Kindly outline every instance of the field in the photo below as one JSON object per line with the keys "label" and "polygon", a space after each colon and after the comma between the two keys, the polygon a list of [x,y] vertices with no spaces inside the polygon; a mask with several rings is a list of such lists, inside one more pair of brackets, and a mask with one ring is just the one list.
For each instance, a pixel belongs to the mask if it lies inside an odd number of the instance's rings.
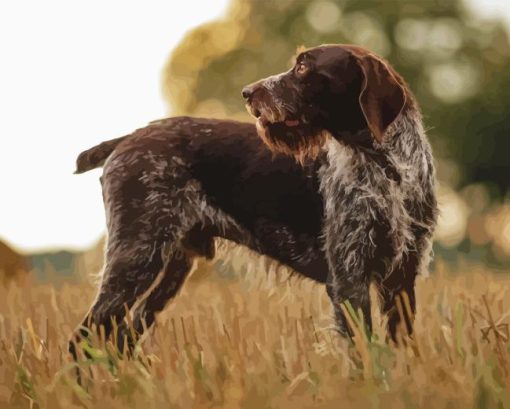
{"label": "field", "polygon": [[202,263],[178,296],[158,318],[156,326],[140,345],[133,359],[121,358],[109,343],[98,341],[90,351],[94,358],[90,361],[81,360],[83,388],[76,381],[75,366],[66,353],[68,336],[86,311],[94,295],[94,285],[86,282],[48,284],[30,283],[0,288],[0,408],[7,408],[221,408],[497,408],[510,407],[510,359],[507,323],[510,319],[509,274],[493,273],[473,267],[458,267],[454,274],[439,262],[430,278],[421,277],[417,285],[419,308],[415,324],[416,337],[399,347],[386,343],[381,316],[375,314],[375,335],[370,341],[359,335],[352,347],[332,330],[331,309],[323,287],[287,275],[283,269],[268,268],[264,260],[253,260],[246,271],[239,267],[247,260],[242,256],[229,261],[224,271],[238,271],[238,277],[214,273],[214,265]]}

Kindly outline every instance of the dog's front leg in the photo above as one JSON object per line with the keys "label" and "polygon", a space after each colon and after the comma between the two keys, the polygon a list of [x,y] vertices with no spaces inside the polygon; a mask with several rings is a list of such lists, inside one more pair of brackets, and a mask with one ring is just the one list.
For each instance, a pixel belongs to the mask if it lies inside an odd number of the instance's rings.
{"label": "dog's front leg", "polygon": [[[326,216],[325,231],[325,249],[329,267],[329,273],[326,285],[327,292],[333,304],[337,326],[340,333],[345,336],[353,336],[353,330],[348,323],[364,322],[364,329],[370,337],[372,327],[369,288],[372,266],[376,250],[376,235],[374,222],[367,216],[367,212],[356,211],[357,205],[350,212],[330,221]],[[356,312],[356,317],[351,316],[349,321],[344,313]]]}

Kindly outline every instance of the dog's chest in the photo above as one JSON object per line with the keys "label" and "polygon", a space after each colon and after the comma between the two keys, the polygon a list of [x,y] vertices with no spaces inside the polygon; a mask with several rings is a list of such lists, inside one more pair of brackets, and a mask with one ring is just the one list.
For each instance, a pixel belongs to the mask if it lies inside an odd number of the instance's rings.
{"label": "dog's chest", "polygon": [[336,197],[357,191],[363,191],[368,194],[390,190],[390,181],[386,176],[383,168],[369,158],[362,152],[356,149],[338,142],[335,140],[329,140],[325,146],[325,155],[322,166],[319,170],[320,190],[325,199]]}

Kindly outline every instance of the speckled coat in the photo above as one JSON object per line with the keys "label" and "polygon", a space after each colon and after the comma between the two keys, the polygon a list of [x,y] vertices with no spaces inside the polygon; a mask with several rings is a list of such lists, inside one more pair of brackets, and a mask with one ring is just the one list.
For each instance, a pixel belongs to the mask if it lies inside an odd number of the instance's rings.
{"label": "speckled coat", "polygon": [[[139,332],[153,323],[155,315],[178,291],[191,269],[196,257],[214,258],[214,237],[221,237],[248,247],[294,269],[298,273],[325,285],[333,304],[338,329],[343,334],[351,334],[345,313],[346,305],[362,312],[367,329],[371,329],[369,285],[374,282],[380,295],[382,312],[387,315],[390,336],[396,341],[399,326],[410,334],[416,306],[414,284],[418,272],[427,267],[437,214],[434,186],[435,175],[431,151],[416,102],[400,76],[380,58],[357,46],[318,46],[297,59],[296,67],[286,73],[263,80],[242,92],[257,119],[257,125],[232,121],[184,117],[156,121],[130,135],[105,142],[82,153],[77,160],[77,174],[104,165],[102,184],[108,231],[105,265],[98,294],[82,325],[81,335],[86,336],[86,327],[103,325],[107,335],[112,331],[111,319],[121,322],[118,334],[119,347],[131,335],[122,321],[126,307],[132,311],[135,330]],[[319,87],[312,76],[331,82],[327,87]],[[344,115],[338,120],[338,105]],[[256,89],[260,102],[252,98]]]}

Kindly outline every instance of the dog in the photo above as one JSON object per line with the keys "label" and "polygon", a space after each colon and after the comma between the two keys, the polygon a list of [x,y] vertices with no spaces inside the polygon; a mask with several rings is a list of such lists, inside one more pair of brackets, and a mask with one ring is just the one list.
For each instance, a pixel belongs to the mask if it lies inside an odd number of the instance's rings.
{"label": "dog", "polygon": [[354,335],[345,310],[361,312],[367,331],[371,332],[369,285],[374,283],[380,295],[382,311],[387,317],[389,335],[396,341],[399,327],[411,334],[416,305],[415,279],[421,269],[427,268],[437,215],[433,158],[416,100],[401,76],[384,59],[361,47],[352,45],[323,45],[300,52],[290,70],[246,86],[241,92],[248,110],[256,119],[256,124],[203,118],[177,117],[155,121],[127,136],[107,141],[80,154],[77,160],[77,174],[103,165],[101,180],[108,232],[104,269],[98,294],[77,335],[86,336],[88,328],[103,326],[106,337],[111,333],[113,321],[119,324],[117,343],[133,342],[124,319],[127,310],[136,307],[131,322],[137,334],[151,326],[157,313],[175,296],[189,274],[196,257],[214,258],[214,238],[220,237],[247,247],[290,267],[303,276],[324,284],[333,305],[337,330],[345,336]]}

